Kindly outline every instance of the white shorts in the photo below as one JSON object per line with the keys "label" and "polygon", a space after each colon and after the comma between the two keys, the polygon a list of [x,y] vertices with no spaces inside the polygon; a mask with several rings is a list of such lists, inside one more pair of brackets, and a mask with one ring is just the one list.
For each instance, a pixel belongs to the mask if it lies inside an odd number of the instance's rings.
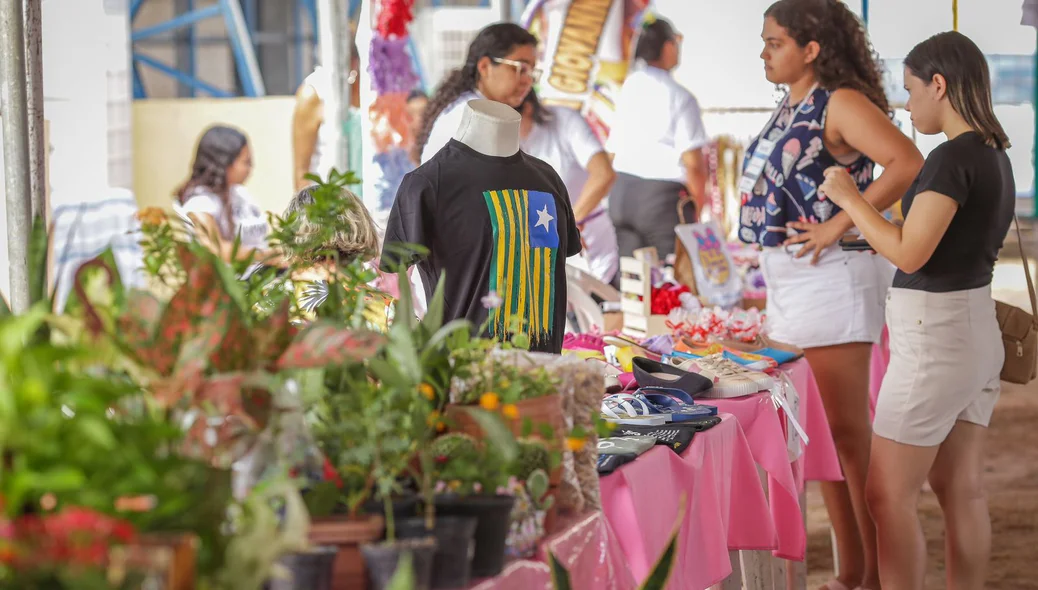
{"label": "white shorts", "polygon": [[874,343],[879,341],[884,324],[885,297],[893,279],[894,267],[882,257],[868,252],[846,252],[836,248],[826,249],[815,266],[810,263],[811,254],[799,259],[793,258],[796,248],[767,248],[760,255],[760,266],[767,288],[767,309],[766,328],[771,338],[803,348],[813,348],[852,343]]}
{"label": "white shorts", "polygon": [[890,361],[878,398],[873,429],[876,435],[901,443],[922,446],[936,446],[944,441],[958,419],[987,427],[1000,393],[1000,374],[1004,359],[1004,351],[990,286],[970,290],[943,293],[891,288],[886,312],[890,335]]}

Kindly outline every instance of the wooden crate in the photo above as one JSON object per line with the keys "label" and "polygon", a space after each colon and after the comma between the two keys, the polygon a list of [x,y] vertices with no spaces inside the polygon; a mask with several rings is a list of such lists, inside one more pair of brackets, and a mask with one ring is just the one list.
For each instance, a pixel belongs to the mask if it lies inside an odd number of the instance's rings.
{"label": "wooden crate", "polygon": [[655,248],[646,248],[634,251],[633,257],[621,257],[620,263],[621,277],[621,301],[623,313],[623,333],[636,338],[643,338],[669,333],[666,323],[667,316],[651,313],[652,289],[652,269],[657,265],[658,257]]}

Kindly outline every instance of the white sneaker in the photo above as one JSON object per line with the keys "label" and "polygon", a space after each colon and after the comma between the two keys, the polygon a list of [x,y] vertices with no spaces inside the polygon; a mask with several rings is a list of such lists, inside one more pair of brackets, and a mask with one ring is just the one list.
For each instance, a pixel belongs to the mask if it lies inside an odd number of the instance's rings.
{"label": "white sneaker", "polygon": [[698,373],[703,376],[712,379],[714,383],[713,388],[702,395],[703,398],[733,398],[751,395],[764,390],[770,390],[774,382],[770,376],[762,372],[749,369],[724,357],[723,352],[701,358],[688,360],[679,367],[684,370]]}

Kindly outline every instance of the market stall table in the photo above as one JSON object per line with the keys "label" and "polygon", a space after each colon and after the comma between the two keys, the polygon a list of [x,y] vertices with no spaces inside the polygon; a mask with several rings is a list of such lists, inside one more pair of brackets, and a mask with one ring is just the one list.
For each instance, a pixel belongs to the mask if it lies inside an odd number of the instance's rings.
{"label": "market stall table", "polygon": [[598,590],[630,590],[636,586],[617,538],[603,513],[596,511],[580,517],[562,531],[547,538],[540,546],[539,560],[521,560],[510,563],[501,574],[493,578],[482,580],[472,586],[472,590],[553,590],[548,559],[550,551],[569,572],[572,587],[580,589],[586,588]]}
{"label": "market stall table", "polygon": [[775,530],[751,450],[736,417],[725,414],[718,425],[696,435],[687,450],[680,456],[665,446],[656,446],[639,458],[600,480],[603,509],[626,557],[635,580],[643,581],[665,548],[678,516],[679,501],[684,493],[688,509],[680,527],[678,548],[671,579],[680,581],[682,590],[702,590],[727,578],[733,572],[729,551],[776,549]]}

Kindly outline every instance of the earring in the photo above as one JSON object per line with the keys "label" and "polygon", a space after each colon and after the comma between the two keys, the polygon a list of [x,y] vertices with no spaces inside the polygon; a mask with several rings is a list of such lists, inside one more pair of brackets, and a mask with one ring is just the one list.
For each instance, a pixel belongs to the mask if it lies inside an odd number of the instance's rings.
{"label": "earring", "polygon": [[359,76],[359,72],[356,70],[351,70],[348,75],[347,81],[350,85],[355,84]]}

